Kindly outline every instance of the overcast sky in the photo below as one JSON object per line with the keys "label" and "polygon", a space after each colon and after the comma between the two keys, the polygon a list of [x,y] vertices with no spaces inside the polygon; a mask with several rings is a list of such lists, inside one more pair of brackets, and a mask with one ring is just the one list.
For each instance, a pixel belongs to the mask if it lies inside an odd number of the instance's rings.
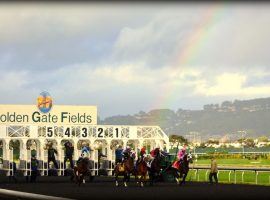
{"label": "overcast sky", "polygon": [[265,97],[270,97],[270,4],[263,3],[257,4],[204,3],[200,4],[196,3],[144,4],[140,3],[132,4],[107,4],[86,3],[76,4],[41,4],[14,3],[10,4],[0,3],[0,104],[34,104],[38,95],[41,91],[47,91],[52,95],[55,104],[97,105],[101,118],[113,115],[124,114],[134,114],[141,110],[147,111],[158,108],[183,109],[202,109],[203,104],[212,103],[220,103],[225,100],[246,99]]}

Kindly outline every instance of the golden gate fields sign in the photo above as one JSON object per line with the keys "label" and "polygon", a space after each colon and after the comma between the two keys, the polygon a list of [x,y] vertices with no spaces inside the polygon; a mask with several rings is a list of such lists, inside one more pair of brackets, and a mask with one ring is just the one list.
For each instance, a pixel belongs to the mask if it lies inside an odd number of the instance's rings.
{"label": "golden gate fields sign", "polygon": [[38,107],[35,105],[0,105],[0,125],[3,124],[13,125],[20,124],[46,125],[53,125],[51,124],[60,125],[97,125],[97,106],[84,106],[54,105],[50,111],[50,112],[45,114],[39,111]]}

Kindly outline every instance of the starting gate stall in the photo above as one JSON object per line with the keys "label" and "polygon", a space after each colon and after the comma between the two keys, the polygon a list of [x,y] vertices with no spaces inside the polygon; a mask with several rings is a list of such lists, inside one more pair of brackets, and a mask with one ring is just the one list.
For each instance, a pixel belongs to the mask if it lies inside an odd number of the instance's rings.
{"label": "starting gate stall", "polygon": [[107,175],[108,173],[108,167],[109,169],[108,162],[108,157],[107,159],[108,151],[108,145],[106,140],[102,139],[96,139],[94,143],[94,166],[95,174],[98,175]]}
{"label": "starting gate stall", "polygon": [[109,160],[109,175],[112,175],[112,171],[114,170],[115,166],[115,159],[116,161],[115,153],[116,149],[120,146],[123,147],[123,143],[124,144],[122,140],[118,139],[114,139],[111,141],[111,145],[110,148],[112,151],[112,156],[111,158],[113,159]]}
{"label": "starting gate stall", "polygon": [[[44,155],[43,153],[44,169],[43,167],[44,175],[47,176],[54,176],[61,175],[61,172],[62,170],[60,165],[61,151],[62,150],[60,145],[58,144],[61,142],[54,139],[46,139],[44,143]],[[48,162],[49,161],[48,156],[48,150],[51,145],[57,152],[57,154],[55,154],[55,159],[58,166],[58,170],[52,161]]]}
{"label": "starting gate stall", "polygon": [[40,144],[38,140],[29,139],[26,143],[27,154],[26,161],[26,166],[27,176],[31,176],[31,164],[32,166],[31,159],[32,157],[36,157],[36,158],[38,161],[39,169],[42,169],[43,164],[43,160],[41,159],[40,158]]}
{"label": "starting gate stall", "polygon": [[97,120],[97,110],[95,106],[62,106],[54,105],[52,110],[48,113],[44,114],[39,112],[37,106],[33,105],[0,105],[0,141],[2,141],[2,156],[3,162],[1,171],[7,172],[6,175],[12,175],[12,171],[10,165],[10,161],[13,154],[9,141],[16,140],[20,141],[20,156],[20,161],[19,168],[25,176],[31,175],[31,156],[33,151],[36,152],[36,156],[39,162],[39,170],[41,176],[49,176],[50,167],[48,161],[48,143],[52,142],[54,147],[58,153],[56,157],[59,169],[57,170],[52,170],[57,172],[56,175],[61,176],[65,175],[65,170],[68,168],[64,166],[64,150],[63,145],[65,141],[69,140],[74,146],[74,156],[73,154],[74,163],[81,156],[82,141],[87,142],[90,148],[90,162],[92,166],[92,175],[98,175],[105,170],[110,176],[115,166],[115,150],[119,144],[124,148],[131,146],[137,153],[143,146],[147,146],[148,150],[158,147],[164,150],[169,150],[169,139],[159,126],[139,126],[117,125],[100,125],[96,124]]}
{"label": "starting gate stall", "polygon": [[91,170],[90,171],[92,176],[96,175],[97,173],[97,168],[95,167],[96,165],[97,160],[94,158],[96,158],[95,155],[95,149],[94,144],[93,146],[90,140],[91,139],[89,139],[82,138],[78,140],[77,145],[77,152],[76,157],[74,154],[74,157],[76,161],[74,163],[78,160],[78,158],[82,156],[82,152],[83,144],[89,147],[90,151],[89,153],[90,153],[89,157],[90,167]]}
{"label": "starting gate stall", "polygon": [[63,176],[68,175],[71,173],[72,170],[70,161],[71,162],[73,162],[73,164],[75,163],[74,159],[74,155],[73,157],[73,161],[67,160],[65,163],[65,153],[66,149],[65,148],[65,144],[66,142],[70,142],[74,148],[74,141],[72,139],[66,140],[68,139],[65,139],[61,141],[61,153],[60,164],[60,168],[59,168],[61,172],[59,173]]}
{"label": "starting gate stall", "polygon": [[[12,168],[13,176],[16,172],[16,176],[23,176],[27,175],[27,166],[26,168],[27,163],[26,159],[27,155],[27,150],[26,150],[23,152],[21,151],[23,143],[21,139],[15,138],[13,138],[13,139],[9,141],[9,145],[12,150],[12,159],[10,160],[12,163]],[[14,130],[15,132],[19,132],[23,131],[24,128],[20,128],[15,126],[11,127],[10,126],[8,131]]]}
{"label": "starting gate stall", "polygon": [[0,175],[3,176],[12,176],[13,174],[13,155],[13,151],[12,147],[9,146],[9,141],[1,140],[0,141],[1,159],[0,171]]}

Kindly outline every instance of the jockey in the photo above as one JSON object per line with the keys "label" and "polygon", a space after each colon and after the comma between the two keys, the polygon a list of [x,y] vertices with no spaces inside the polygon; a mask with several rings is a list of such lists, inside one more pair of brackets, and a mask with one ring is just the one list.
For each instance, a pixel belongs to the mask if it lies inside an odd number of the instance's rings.
{"label": "jockey", "polygon": [[81,155],[77,162],[78,163],[84,158],[89,158],[90,157],[90,153],[91,149],[90,148],[86,143],[87,142],[83,142],[82,144]]}
{"label": "jockey", "polygon": [[131,156],[132,150],[131,152],[131,147],[127,146],[125,150],[124,150],[122,154],[123,156],[123,157],[122,161],[127,159],[127,158]]}
{"label": "jockey", "polygon": [[184,156],[187,154],[186,151],[186,145],[184,145],[184,147],[178,151],[177,158],[178,156],[179,163],[182,163],[183,161]]}
{"label": "jockey", "polygon": [[159,156],[160,150],[160,148],[156,147],[158,148],[153,149],[150,153],[150,155],[153,157],[151,158],[155,158],[158,154]]}
{"label": "jockey", "polygon": [[[145,147],[142,147],[140,151],[140,159],[143,159],[146,153],[146,151]],[[139,159],[138,158],[138,160],[139,160]]]}
{"label": "jockey", "polygon": [[159,155],[160,155],[160,148],[158,147],[154,149],[150,152],[151,157],[150,155],[150,160],[148,164],[149,168],[150,167],[153,160]]}
{"label": "jockey", "polygon": [[139,166],[137,165],[143,161],[146,154],[146,150],[145,147],[142,147],[139,154],[139,157],[136,163],[136,166]]}
{"label": "jockey", "polygon": [[116,165],[117,163],[121,163],[123,158],[123,150],[121,145],[118,145],[117,149],[115,151],[115,161]]}
{"label": "jockey", "polygon": [[131,148],[130,157],[134,160],[136,157],[136,152],[132,149]]}
{"label": "jockey", "polygon": [[84,157],[88,157],[89,159],[90,155],[90,147],[86,145],[84,146],[83,147],[81,151],[81,156]]}

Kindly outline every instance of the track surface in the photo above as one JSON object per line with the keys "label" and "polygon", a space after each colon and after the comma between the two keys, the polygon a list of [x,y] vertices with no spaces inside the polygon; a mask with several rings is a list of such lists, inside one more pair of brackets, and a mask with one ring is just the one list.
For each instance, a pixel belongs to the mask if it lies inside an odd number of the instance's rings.
{"label": "track surface", "polygon": [[[33,193],[46,195],[76,199],[123,199],[127,200],[134,199],[146,199],[150,200],[165,199],[224,199],[228,200],[235,199],[256,199],[260,200],[265,199],[270,199],[270,187],[264,186],[240,185],[228,184],[210,185],[206,183],[189,182],[184,186],[178,186],[174,183],[157,183],[152,187],[148,185],[143,188],[138,187],[135,182],[131,180],[128,187],[126,188],[121,185],[119,187],[115,187],[113,179],[109,177],[96,177],[93,182],[88,182],[80,187],[69,181],[69,177],[38,177],[38,183],[26,183],[25,180],[19,180],[19,183],[10,182],[6,179],[0,179],[0,188]],[[6,197],[0,196],[0,198],[7,199]]]}

